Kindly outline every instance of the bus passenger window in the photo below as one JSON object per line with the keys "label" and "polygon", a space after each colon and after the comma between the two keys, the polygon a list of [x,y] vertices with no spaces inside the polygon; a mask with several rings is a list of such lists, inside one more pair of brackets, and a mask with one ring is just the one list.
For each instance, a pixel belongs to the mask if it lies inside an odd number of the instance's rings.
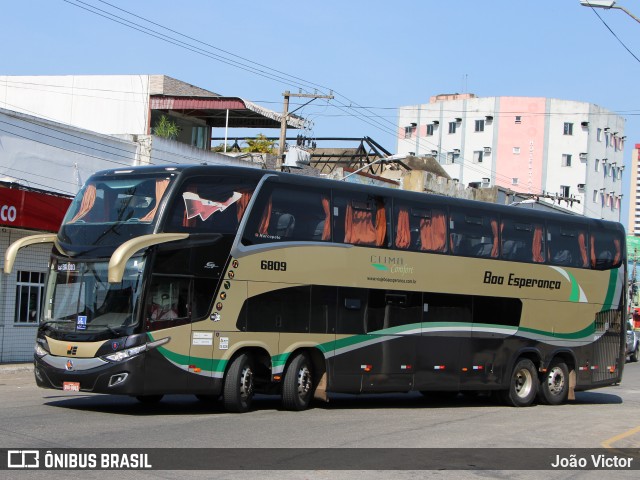
{"label": "bus passenger window", "polygon": [[499,253],[499,240],[498,223],[497,218],[480,211],[466,210],[457,210],[451,209],[450,225],[450,246],[452,253],[456,255],[489,258],[497,258]]}
{"label": "bus passenger window", "polygon": [[621,265],[623,240],[621,235],[613,231],[597,228],[592,228],[590,238],[590,258],[591,268],[599,270],[605,270],[619,267]]}
{"label": "bus passenger window", "polygon": [[560,224],[552,222],[548,222],[547,227],[547,249],[550,263],[555,265],[584,268],[589,268],[588,256],[587,255],[586,228],[580,225]]}
{"label": "bus passenger window", "polygon": [[435,208],[426,208],[422,206],[398,206],[395,210],[397,219],[396,226],[395,244],[396,248],[430,252],[436,252],[443,253],[447,251],[447,232],[446,228],[447,222],[447,217],[445,211]]}
{"label": "bus passenger window", "polygon": [[506,260],[541,263],[545,261],[544,236],[544,225],[540,223],[526,223],[516,218],[503,217],[501,227],[501,239],[502,245],[501,254],[501,258]]}
{"label": "bus passenger window", "polygon": [[334,200],[334,222],[335,238],[338,240],[343,238],[344,243],[358,245],[382,247],[388,245],[387,222],[388,213],[385,203],[391,204],[381,197],[374,197],[370,195],[361,195],[354,193],[349,198],[339,197]]}
{"label": "bus passenger window", "polygon": [[283,185],[276,183],[267,183],[263,187],[249,217],[243,236],[243,244],[248,245],[273,242],[292,241],[331,241],[331,234],[329,218],[330,209],[329,194],[316,190],[293,185]]}

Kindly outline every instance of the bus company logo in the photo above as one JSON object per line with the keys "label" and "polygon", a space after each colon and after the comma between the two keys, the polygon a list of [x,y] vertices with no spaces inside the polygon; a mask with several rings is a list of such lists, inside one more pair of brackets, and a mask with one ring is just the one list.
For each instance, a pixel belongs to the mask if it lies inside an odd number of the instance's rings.
{"label": "bus company logo", "polygon": [[74,369],[74,365],[71,359],[68,359],[65,365],[66,370],[69,371],[73,371]]}
{"label": "bus company logo", "polygon": [[67,355],[74,355],[74,357],[77,353],[78,346],[67,345]]}
{"label": "bus company logo", "polygon": [[242,197],[242,193],[234,192],[225,202],[220,202],[204,199],[195,193],[189,192],[183,192],[183,198],[185,205],[187,219],[191,219],[197,216],[199,216],[202,221],[206,221],[213,214],[218,211],[222,212]]}
{"label": "bus company logo", "polygon": [[112,346],[113,351],[115,351],[121,348],[121,343],[117,341],[113,341],[111,346]]}
{"label": "bus company logo", "polygon": [[7,467],[11,469],[22,469],[39,468],[40,464],[39,457],[41,453],[37,450],[7,450]]}
{"label": "bus company logo", "polygon": [[379,255],[372,255],[370,258],[371,265],[374,269],[385,272],[403,275],[408,274],[414,274],[414,267],[405,265],[402,257],[398,257]]}

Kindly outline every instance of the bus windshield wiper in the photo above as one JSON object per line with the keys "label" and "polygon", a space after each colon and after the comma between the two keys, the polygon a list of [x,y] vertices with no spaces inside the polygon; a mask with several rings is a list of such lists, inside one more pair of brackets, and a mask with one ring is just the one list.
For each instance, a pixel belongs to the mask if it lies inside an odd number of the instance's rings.
{"label": "bus windshield wiper", "polygon": [[58,319],[54,320],[48,320],[40,324],[39,327],[44,327],[51,324],[70,323],[74,323],[74,320],[70,319]]}

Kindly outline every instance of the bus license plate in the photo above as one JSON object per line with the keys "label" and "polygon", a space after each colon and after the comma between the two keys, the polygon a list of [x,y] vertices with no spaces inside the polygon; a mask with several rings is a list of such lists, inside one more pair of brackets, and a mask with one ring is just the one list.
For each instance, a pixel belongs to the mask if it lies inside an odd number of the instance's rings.
{"label": "bus license plate", "polygon": [[63,382],[63,390],[66,391],[72,391],[79,392],[80,390],[80,383],[78,382]]}

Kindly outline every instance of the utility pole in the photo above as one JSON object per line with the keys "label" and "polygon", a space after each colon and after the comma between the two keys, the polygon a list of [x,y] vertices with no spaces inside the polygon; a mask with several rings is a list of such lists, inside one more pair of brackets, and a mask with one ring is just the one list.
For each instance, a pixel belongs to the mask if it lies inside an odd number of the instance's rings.
{"label": "utility pole", "polygon": [[[314,100],[320,98],[329,99],[333,99],[334,95],[326,95],[295,93],[291,93],[288,91],[283,92],[284,102],[283,113],[281,123],[278,155],[276,166],[276,170],[280,170],[282,167],[284,159],[284,149],[286,138],[287,123],[288,115],[298,110]],[[288,112],[290,97],[307,98],[311,98],[311,100],[292,112]]]}

